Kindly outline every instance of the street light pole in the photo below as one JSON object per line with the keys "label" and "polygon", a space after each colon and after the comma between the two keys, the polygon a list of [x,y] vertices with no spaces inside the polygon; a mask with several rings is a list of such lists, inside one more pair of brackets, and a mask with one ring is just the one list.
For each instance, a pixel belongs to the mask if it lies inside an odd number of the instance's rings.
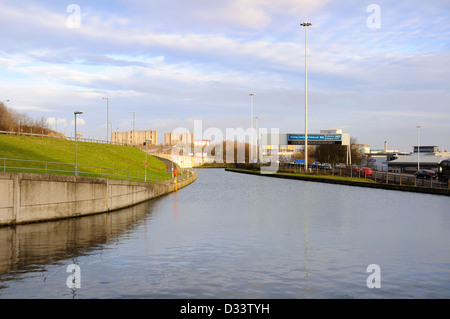
{"label": "street light pole", "polygon": [[148,145],[148,141],[152,142],[152,139],[145,139],[146,150],[145,153],[146,153],[145,156],[145,175],[144,180],[146,183],[147,171],[147,167],[148,163],[147,161]]}
{"label": "street light pole", "polygon": [[300,24],[301,26],[305,27],[305,170],[309,170],[308,167],[308,138],[307,117],[307,27],[312,25],[312,24],[308,22],[304,22]]}
{"label": "street light pole", "polygon": [[110,141],[109,140],[109,98],[107,97],[102,98],[107,100],[107,124],[106,122],[107,126],[107,135],[106,142]]}
{"label": "street light pole", "polygon": [[250,145],[250,155],[249,162],[250,164],[253,160],[253,101],[254,93],[250,93],[249,95],[251,96],[251,128]]}
{"label": "street light pole", "polygon": [[256,145],[257,159],[257,163],[259,163],[259,156],[260,152],[259,141],[259,117],[257,116],[255,117],[256,123],[256,135],[257,133],[256,140]]}
{"label": "street light pole", "polygon": [[75,176],[78,176],[77,158],[77,115],[80,115],[84,113],[80,111],[75,111],[74,114],[75,122],[74,120],[75,128],[75,166],[74,170],[75,172]]}
{"label": "street light pole", "polygon": [[417,126],[418,132],[418,145],[417,149],[418,157],[418,162],[417,167],[419,171],[420,169],[420,130],[421,126],[419,125]]}

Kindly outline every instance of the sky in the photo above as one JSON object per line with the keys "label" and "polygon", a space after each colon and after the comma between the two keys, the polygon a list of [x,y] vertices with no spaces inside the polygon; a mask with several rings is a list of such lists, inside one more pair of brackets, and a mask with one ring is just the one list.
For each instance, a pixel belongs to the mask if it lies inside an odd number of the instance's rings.
{"label": "sky", "polygon": [[373,149],[382,149],[386,140],[389,148],[410,153],[415,145],[434,145],[450,151],[450,23],[450,2],[446,0],[351,1],[347,0],[184,0],[40,1],[24,0],[16,1],[0,0],[0,100],[12,108],[36,118],[45,117],[51,127],[71,137],[74,130],[74,111],[83,111],[76,128],[87,138],[105,139],[107,131],[107,103],[104,97],[109,98],[109,118],[111,131],[131,131],[134,123],[136,130],[157,130],[161,144],[165,134],[179,128],[185,128],[193,132],[195,121],[201,121],[203,130],[215,127],[225,133],[227,128],[249,128],[251,124],[251,96],[253,92],[253,114],[260,128],[277,129],[282,133],[304,133],[305,126],[305,28],[299,25],[305,21],[312,23],[307,32],[308,133],[318,133],[321,129],[341,128],[362,144],[367,144]]}

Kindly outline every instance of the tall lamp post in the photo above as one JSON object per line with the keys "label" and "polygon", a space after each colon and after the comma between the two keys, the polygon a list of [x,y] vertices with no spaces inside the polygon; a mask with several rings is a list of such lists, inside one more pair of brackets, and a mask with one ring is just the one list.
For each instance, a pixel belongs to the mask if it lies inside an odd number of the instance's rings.
{"label": "tall lamp post", "polygon": [[307,27],[312,25],[312,24],[308,22],[304,22],[299,25],[305,27],[305,170],[309,170],[308,167],[308,139],[307,118]]}
{"label": "tall lamp post", "polygon": [[250,164],[253,160],[253,101],[254,93],[250,93],[249,95],[251,96],[251,128],[250,145],[250,155],[249,162]]}
{"label": "tall lamp post", "polygon": [[75,122],[74,120],[75,128],[75,176],[78,176],[77,157],[77,115],[80,115],[84,113],[80,111],[75,111],[74,114]]}
{"label": "tall lamp post", "polygon": [[259,156],[260,152],[259,141],[259,117],[257,116],[255,117],[256,123],[256,134],[257,132],[256,141],[256,145],[257,159],[257,163],[259,163]]}
{"label": "tall lamp post", "polygon": [[419,125],[417,126],[418,132],[418,146],[417,148],[418,158],[417,168],[419,171],[420,167],[420,130],[421,126]]}
{"label": "tall lamp post", "polygon": [[108,97],[104,97],[101,99],[107,100],[107,128],[106,142],[108,142],[110,137],[108,136],[110,136],[109,129],[109,99]]}

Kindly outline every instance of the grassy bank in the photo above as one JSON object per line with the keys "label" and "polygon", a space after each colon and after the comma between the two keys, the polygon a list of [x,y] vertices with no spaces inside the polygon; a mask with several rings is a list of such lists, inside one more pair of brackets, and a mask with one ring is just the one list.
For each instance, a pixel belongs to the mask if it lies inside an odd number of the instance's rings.
{"label": "grassy bank", "polygon": [[260,170],[255,170],[236,168],[226,168],[226,171],[257,175],[275,178],[280,178],[300,180],[344,185],[374,188],[392,190],[413,192],[430,194],[450,196],[450,190],[446,189],[432,188],[415,186],[401,185],[378,183],[368,179],[353,177],[330,176],[314,175],[310,175],[279,172],[272,174],[261,174]]}
{"label": "grassy bank", "polygon": [[[61,140],[46,138],[5,135],[0,135],[0,158],[21,159],[25,160],[42,161],[74,164],[75,152],[75,146],[74,141]],[[112,168],[128,171],[136,172],[144,174],[145,170],[145,153],[137,148],[117,145],[102,144],[82,142],[77,142],[77,161],[78,165]],[[166,173],[166,164],[160,160],[148,155],[147,175],[161,176],[162,178],[171,176]],[[8,161],[7,166],[24,167],[36,167],[37,163],[19,162],[14,162],[10,165],[11,161]],[[86,171],[99,172],[97,168],[82,167]],[[73,169],[73,165],[66,165],[67,170]],[[3,160],[0,161],[1,169],[3,171]],[[57,168],[63,170],[62,165]],[[34,172],[30,170],[27,172]]]}

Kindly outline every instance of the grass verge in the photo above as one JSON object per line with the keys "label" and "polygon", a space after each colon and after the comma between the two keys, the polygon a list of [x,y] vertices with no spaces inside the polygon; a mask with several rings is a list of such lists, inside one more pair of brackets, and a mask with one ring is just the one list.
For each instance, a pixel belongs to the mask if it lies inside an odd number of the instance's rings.
{"label": "grass verge", "polygon": [[429,194],[450,196],[450,189],[434,188],[406,185],[390,184],[380,183],[370,180],[362,178],[333,176],[315,175],[311,175],[288,173],[263,174],[258,170],[253,170],[237,168],[225,168],[226,171],[264,176],[275,178],[282,178],[326,183],[352,186],[365,187],[379,189],[402,191]]}
{"label": "grass verge", "polygon": [[[71,165],[49,164],[47,168],[49,171],[53,170],[68,171],[73,170],[73,166],[75,159],[75,142],[73,141],[34,137],[7,135],[0,135],[0,169],[2,172],[4,163],[3,158],[62,163],[72,164]],[[145,174],[145,153],[137,148],[126,146],[81,142],[77,142],[77,164],[82,166],[82,170],[87,172],[82,176],[88,176],[90,172],[98,178],[99,169],[96,167],[112,168],[116,170],[104,170],[105,176],[113,176],[118,169],[120,170],[134,172],[141,174]],[[172,175],[166,174],[166,164],[162,161],[149,155],[147,159],[148,164],[147,169],[147,175],[157,176],[161,178],[167,178]],[[16,167],[16,169],[10,169],[7,171],[23,171],[33,173],[43,173],[44,169],[43,164],[20,161],[7,161],[6,166]],[[40,170],[33,170],[30,168],[40,168]],[[70,174],[61,172],[61,174],[68,175]],[[58,174],[58,172],[54,172],[51,174]],[[43,167],[36,167],[40,165]],[[86,166],[93,166],[92,168]]]}

